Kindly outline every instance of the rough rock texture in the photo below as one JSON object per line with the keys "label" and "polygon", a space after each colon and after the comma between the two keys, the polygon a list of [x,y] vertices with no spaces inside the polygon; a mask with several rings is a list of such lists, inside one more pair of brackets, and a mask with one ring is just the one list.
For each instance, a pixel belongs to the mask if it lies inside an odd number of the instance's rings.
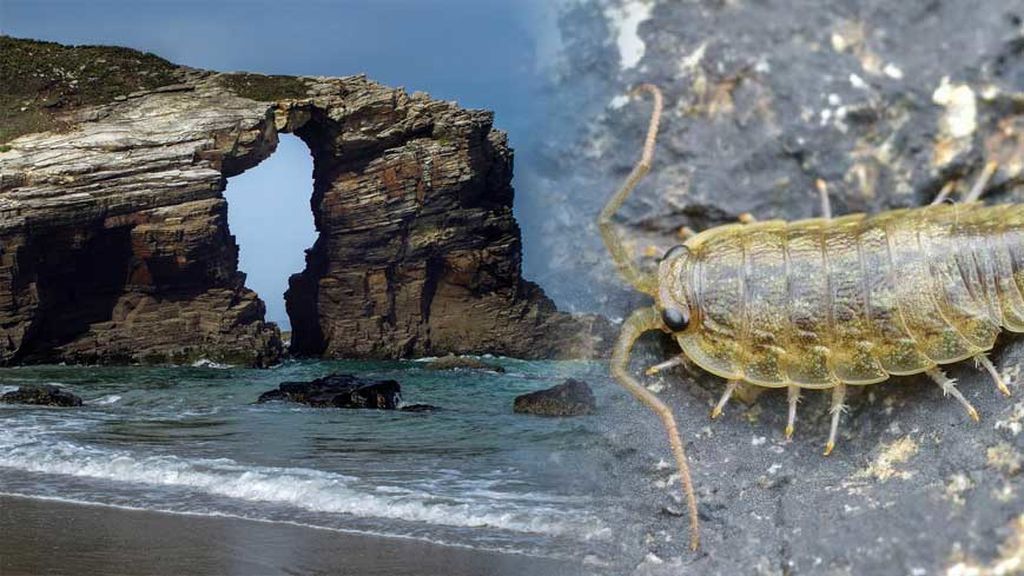
{"label": "rough rock texture", "polygon": [[596,410],[596,400],[592,391],[587,383],[570,377],[563,383],[551,388],[517,396],[514,400],[513,412],[545,416],[576,416],[590,414]]}
{"label": "rough rock texture", "polygon": [[345,374],[332,374],[309,382],[287,382],[280,384],[278,389],[263,393],[258,399],[259,403],[284,400],[308,405],[314,407],[361,408],[396,410],[401,402],[401,389],[399,383],[393,380],[368,380]]}
{"label": "rough rock texture", "polygon": [[[302,78],[216,73],[173,66],[148,55],[124,63],[125,49],[108,49],[122,84],[143,89],[112,97],[95,62],[107,62],[102,47],[75,48],[3,37],[2,90],[7,137],[38,128],[0,146],[0,363],[49,362],[189,362],[201,359],[267,366],[283,353],[277,326],[264,322],[264,306],[237,268],[237,247],[226,225],[225,179],[257,164],[275,150],[278,131],[294,132],[310,146],[315,165],[311,205],[319,238],[308,252],[306,270],[292,278],[286,300],[293,325],[292,350],[301,355],[388,357],[486,352],[524,357],[573,356],[601,349],[604,325],[597,317],[575,318],[558,312],[539,287],[521,278],[519,229],[512,215],[511,156],[504,134],[492,128],[492,115],[383,86],[363,78]],[[61,69],[60,62],[80,62],[84,50],[90,58],[78,68]]]}
{"label": "rough rock texture", "polygon": [[81,398],[74,394],[54,385],[30,385],[20,387],[16,390],[3,394],[0,398],[0,403],[69,407],[81,406],[83,402]]}
{"label": "rough rock texture", "polygon": [[462,110],[451,103],[434,101],[421,94],[411,95],[358,80],[363,86],[348,86],[308,103],[293,103],[278,107],[280,128],[294,132],[309,144],[314,156],[313,207],[319,238],[308,254],[306,271],[292,277],[285,297],[293,328],[292,351],[303,355],[397,357],[488,352],[527,358],[587,354],[595,348],[591,334],[602,334],[600,321],[594,317],[577,319],[559,313],[537,285],[521,279],[521,243],[519,229],[512,215],[512,156],[504,134],[493,129],[491,112]]}
{"label": "rough rock texture", "polygon": [[[551,88],[555,117],[549,158],[552,269],[575,287],[589,287],[591,307],[619,317],[650,301],[625,289],[607,257],[593,223],[602,204],[638,159],[651,103],[625,99],[629,86],[651,80],[665,90],[666,110],[653,170],[618,219],[636,240],[636,256],[651,264],[663,249],[677,242],[676,229],[728,223],[745,211],[758,217],[795,219],[819,214],[816,179],[828,185],[837,214],[925,203],[950,182],[962,194],[989,159],[1001,162],[988,196],[990,202],[1024,201],[1024,37],[1022,4],[1008,0],[984,3],[909,1],[688,2],[611,0],[573,3],[561,18],[565,57]],[[685,440],[701,508],[704,544],[696,555],[685,549],[687,520],[670,467],[658,463],[672,460],[658,419],[638,403],[609,438],[618,454],[624,492],[646,524],[613,574],[818,574],[939,575],[956,565],[991,566],[1002,557],[1024,507],[1024,484],[1018,463],[1024,452],[1020,374],[1024,339],[1008,336],[991,357],[1016,383],[1014,398],[1002,399],[985,373],[963,364],[950,371],[983,418],[976,426],[926,378],[904,378],[869,387],[850,398],[837,451],[827,459],[819,456],[829,429],[824,394],[805,394],[793,443],[784,443],[785,393],[765,392],[754,405],[731,404],[722,420],[712,423],[706,414],[725,383],[711,375],[677,369],[647,382],[672,405]],[[633,366],[635,374],[677,350],[652,335],[644,341]]]}

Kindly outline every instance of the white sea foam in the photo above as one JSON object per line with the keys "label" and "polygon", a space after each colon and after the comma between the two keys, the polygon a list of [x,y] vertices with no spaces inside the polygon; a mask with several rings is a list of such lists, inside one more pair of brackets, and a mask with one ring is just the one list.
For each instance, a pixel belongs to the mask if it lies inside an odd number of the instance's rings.
{"label": "white sea foam", "polygon": [[227,369],[233,368],[233,366],[229,364],[218,363],[214,361],[205,358],[196,361],[190,366],[200,368]]}
{"label": "white sea foam", "polygon": [[[13,391],[17,390],[22,386],[14,385],[0,385],[0,394],[2,394]],[[50,382],[44,382],[40,384],[44,385],[53,386],[59,388],[66,388],[67,385],[60,382],[52,381]]]}
{"label": "white sea foam", "polygon": [[[36,495],[17,492],[0,491],[0,497],[6,497],[36,500],[81,506],[107,508],[137,512],[155,512],[181,516],[236,519],[242,521],[293,526],[322,531],[425,542],[442,546],[475,550],[486,550],[509,554],[524,554],[524,550],[488,544],[484,546],[454,542],[427,537],[392,533],[374,530],[342,528],[289,520],[271,519],[238,514],[210,511],[203,512],[174,510],[160,507],[150,508],[119,504],[114,504],[64,497]],[[572,557],[562,554],[531,551],[527,554],[534,557],[545,557],[555,559],[568,559]],[[584,562],[596,565],[607,565],[596,558],[590,557]]]}
{"label": "white sea foam", "polygon": [[384,492],[359,486],[359,479],[339,474],[300,468],[246,466],[228,459],[194,459],[158,455],[146,456],[126,451],[80,445],[25,428],[0,430],[0,466],[34,473],[55,474],[138,484],[184,488],[207,494],[248,501],[292,506],[309,511],[344,514],[365,518],[380,518],[456,527],[488,527],[523,533],[579,536],[603,533],[601,522],[582,514],[573,516],[570,524],[563,510],[534,503],[528,506],[491,498],[484,500],[444,497],[413,489],[400,489]]}
{"label": "white sea foam", "polygon": [[123,398],[119,395],[114,394],[102,397],[91,401],[87,403],[97,405],[108,405],[113,404],[118,402]]}

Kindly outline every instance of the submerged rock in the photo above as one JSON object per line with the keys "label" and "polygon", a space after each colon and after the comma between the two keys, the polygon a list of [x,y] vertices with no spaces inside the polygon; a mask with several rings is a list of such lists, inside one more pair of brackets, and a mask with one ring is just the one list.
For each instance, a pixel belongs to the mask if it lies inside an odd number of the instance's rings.
{"label": "submerged rock", "polygon": [[51,385],[25,385],[14,391],[8,392],[0,396],[0,403],[67,407],[75,407],[80,406],[84,403],[80,397],[57,386]]}
{"label": "submerged rock", "polygon": [[278,389],[263,393],[256,402],[285,401],[295,402],[315,407],[360,408],[395,410],[401,401],[401,391],[399,383],[394,380],[368,380],[345,374],[332,374],[309,382],[286,382],[279,385]]}
{"label": "submerged rock", "polygon": [[490,371],[500,373],[504,373],[505,369],[499,365],[488,363],[472,357],[449,355],[434,360],[425,365],[424,369],[431,370],[444,370],[465,369]]}
{"label": "submerged rock", "polygon": [[516,397],[514,403],[514,412],[521,413],[548,416],[575,416],[593,413],[596,408],[596,401],[592,391],[588,384],[579,380],[569,378],[564,383],[549,389],[533,392]]}

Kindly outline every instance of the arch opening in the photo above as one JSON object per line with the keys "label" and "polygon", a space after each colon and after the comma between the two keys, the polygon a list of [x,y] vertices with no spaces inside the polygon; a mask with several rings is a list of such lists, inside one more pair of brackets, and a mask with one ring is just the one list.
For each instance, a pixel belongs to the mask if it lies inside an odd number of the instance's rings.
{"label": "arch opening", "polygon": [[305,266],[305,254],[317,238],[310,201],[313,188],[313,160],[309,147],[298,137],[289,133],[280,133],[276,150],[259,164],[228,180],[224,193],[228,206],[228,226],[239,248],[239,270],[246,274],[246,286],[257,293],[266,306],[266,320],[277,324],[284,333],[291,332],[291,322],[286,309],[284,297],[290,276],[303,270]]}

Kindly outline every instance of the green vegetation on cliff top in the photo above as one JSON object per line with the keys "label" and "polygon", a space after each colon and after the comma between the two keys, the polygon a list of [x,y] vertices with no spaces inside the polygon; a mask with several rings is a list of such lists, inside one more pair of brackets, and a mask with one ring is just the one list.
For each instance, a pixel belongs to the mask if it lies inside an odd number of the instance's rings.
{"label": "green vegetation on cliff top", "polygon": [[295,76],[265,75],[246,73],[233,73],[220,76],[221,83],[239,96],[253,100],[270,102],[282,99],[295,99],[307,97],[308,88],[305,80]]}
{"label": "green vegetation on cliff top", "polygon": [[0,144],[24,134],[62,128],[61,115],[80,107],[112,102],[115,97],[175,83],[177,66],[155,55],[121,47],[101,46],[67,46],[56,43],[0,36]]}
{"label": "green vegetation on cliff top", "polygon": [[[68,46],[56,43],[0,35],[0,153],[10,149],[4,144],[24,134],[67,128],[62,117],[78,108],[112,102],[118,97],[180,82],[180,67],[153,54],[117,46]],[[246,73],[221,74],[219,81],[226,88],[242,97],[262,101],[307,97],[307,83],[302,79],[290,76],[268,76]]]}

